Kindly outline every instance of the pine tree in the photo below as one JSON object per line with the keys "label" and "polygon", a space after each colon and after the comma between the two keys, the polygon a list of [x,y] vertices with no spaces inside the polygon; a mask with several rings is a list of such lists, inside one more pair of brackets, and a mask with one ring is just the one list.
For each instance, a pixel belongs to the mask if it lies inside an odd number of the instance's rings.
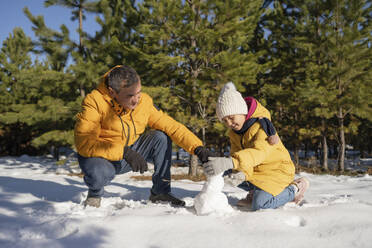
{"label": "pine tree", "polygon": [[322,17],[331,10],[326,2],[321,0],[317,1],[302,1],[301,10],[303,13],[303,17],[301,21],[305,28],[302,30],[301,43],[306,52],[305,63],[306,80],[301,94],[303,102],[305,102],[311,110],[310,118],[313,120],[312,125],[314,125],[315,130],[309,132],[315,137],[319,136],[322,147],[322,166],[324,170],[328,170],[328,141],[331,138],[329,126],[333,115],[328,110],[330,103],[334,100],[335,96],[334,92],[328,89],[328,69],[329,61],[325,52],[326,48],[326,43],[327,37],[321,34],[327,33],[322,26],[323,21]]}
{"label": "pine tree", "polygon": [[[184,114],[178,116],[180,121],[184,123],[193,131],[200,134],[205,144],[208,137],[218,132],[222,125],[216,124],[215,111],[215,102],[222,85],[228,81],[233,81],[237,86],[239,90],[244,91],[242,84],[246,82],[254,82],[259,67],[256,62],[256,57],[250,53],[241,53],[242,49],[247,47],[249,41],[252,37],[260,15],[259,13],[260,1],[235,1],[231,2],[219,1],[182,1],[178,0],[168,1],[153,1],[149,0],[139,5],[139,11],[142,15],[143,20],[136,30],[140,42],[138,46],[132,47],[132,51],[140,53],[148,71],[144,76],[144,81],[152,84],[171,88],[172,92],[180,98],[182,108],[175,111]],[[214,138],[213,142],[217,143],[218,139]]]}
{"label": "pine tree", "polygon": [[294,152],[294,159],[297,166],[299,163],[299,150],[306,139],[309,139],[310,133],[316,129],[309,120],[308,104],[304,103],[302,94],[306,85],[306,78],[305,63],[307,55],[305,48],[302,45],[302,41],[304,25],[301,20],[305,17],[300,8],[301,5],[295,4],[291,1],[275,1],[272,9],[264,18],[264,27],[269,30],[267,38],[268,41],[266,47],[267,51],[266,58],[273,66],[263,77],[264,83],[261,90],[261,94],[267,99],[267,103],[273,112],[273,121],[278,129],[286,144],[290,145]]}
{"label": "pine tree", "polygon": [[334,100],[329,106],[329,112],[336,116],[338,121],[338,135],[339,147],[338,170],[344,171],[345,147],[346,147],[345,132],[345,119],[349,114],[370,119],[371,107],[369,103],[372,93],[370,87],[371,83],[371,58],[372,52],[370,46],[372,25],[371,20],[372,6],[371,1],[362,0],[358,1],[349,1],[337,0],[329,3],[333,10],[325,18],[324,24],[332,31],[322,34],[327,36],[327,48],[326,53],[330,62],[328,70],[329,81],[328,90],[334,92]]}
{"label": "pine tree", "polygon": [[77,31],[79,34],[79,43],[71,42],[71,55],[75,63],[70,69],[74,74],[76,76],[76,80],[79,85],[80,94],[83,99],[86,93],[86,89],[92,89],[92,82],[97,81],[97,68],[95,64],[87,57],[87,52],[84,46],[84,39],[87,35],[83,29],[83,20],[86,20],[85,12],[97,13],[98,9],[98,1],[80,0],[46,0],[43,5],[47,7],[54,6],[60,6],[72,9],[72,13],[71,20],[73,21],[78,20],[78,27]]}
{"label": "pine tree", "polygon": [[27,128],[13,111],[19,105],[26,101],[30,96],[24,90],[24,86],[22,82],[22,77],[26,71],[30,69],[32,64],[30,53],[34,48],[30,37],[26,36],[21,28],[15,28],[8,38],[3,41],[0,53],[0,89],[2,93],[0,96],[0,132],[1,142],[0,144],[1,154],[6,154],[19,155],[22,151],[22,144],[28,140],[30,135],[28,133]]}
{"label": "pine tree", "polygon": [[[75,75],[77,83],[80,84],[81,92],[90,91],[96,87],[102,75],[110,68],[116,65],[123,64],[130,65],[138,70],[142,67],[137,63],[136,54],[130,54],[126,48],[128,43],[133,43],[133,38],[131,33],[132,27],[137,21],[137,14],[134,7],[135,1],[127,0],[102,0],[94,4],[94,10],[97,14],[96,21],[102,27],[93,35],[84,34],[84,53],[75,50],[71,53],[74,63],[70,65],[68,70]],[[94,11],[90,7],[89,11]]]}
{"label": "pine tree", "polygon": [[47,27],[44,21],[43,16],[33,16],[31,12],[25,6],[24,12],[28,18],[33,24],[32,30],[34,31],[37,38],[37,41],[34,42],[36,47],[40,49],[36,50],[35,48],[35,54],[45,54],[47,59],[48,65],[51,69],[58,71],[63,71],[67,65],[67,61],[73,48],[72,42],[69,38],[69,30],[65,25],[61,25],[61,33]]}
{"label": "pine tree", "polygon": [[47,0],[43,3],[45,7],[56,6],[61,6],[66,7],[72,9],[72,15],[71,20],[73,21],[78,20],[79,22],[78,28],[79,38],[79,49],[81,52],[84,50],[83,43],[83,33],[84,35],[83,26],[83,22],[86,18],[86,17],[84,13],[85,11],[90,12],[96,12],[97,10],[97,1],[81,0]]}
{"label": "pine tree", "polygon": [[131,53],[127,48],[127,47],[135,42],[135,37],[134,28],[139,22],[139,14],[136,9],[134,0],[101,0],[97,6],[97,10],[99,14],[96,19],[101,28],[97,33],[86,42],[89,49],[89,53],[90,59],[96,63],[104,65],[110,68],[116,65],[125,64],[135,68],[140,72],[140,67],[136,68],[137,66],[138,62],[137,61],[138,54]]}
{"label": "pine tree", "polygon": [[[9,130],[13,138],[12,142],[7,141],[8,143],[9,154],[18,155],[22,153],[30,153],[47,150],[54,146],[56,151],[61,146],[72,146],[73,142],[72,138],[73,118],[78,109],[77,94],[72,75],[64,72],[51,69],[48,59],[43,63],[36,60],[32,62],[30,54],[34,49],[33,43],[29,37],[25,36],[21,29],[14,29],[14,35],[4,41],[0,57],[2,70],[1,79],[1,85],[6,93],[0,97],[0,101],[4,104],[1,110],[0,122],[5,126],[5,130]],[[10,148],[9,144],[14,144]]]}
{"label": "pine tree", "polygon": [[[27,16],[34,25],[33,29],[38,39],[34,42],[39,48],[38,53],[47,56],[42,65],[34,67],[35,73],[38,69],[41,76],[34,80],[40,84],[39,97],[34,110],[34,116],[38,116],[40,123],[34,123],[39,129],[33,133],[38,137],[33,139],[32,145],[40,148],[53,147],[56,152],[60,146],[73,146],[72,134],[73,124],[73,116],[78,110],[82,99],[85,95],[85,91],[94,88],[99,80],[99,76],[102,71],[98,70],[98,65],[89,58],[87,50],[84,46],[83,40],[87,35],[82,28],[82,22],[85,17],[83,11],[88,11],[92,12],[96,11],[97,2],[81,0],[77,1],[59,1],[49,0],[45,2],[45,6],[59,5],[68,7],[73,9],[72,14],[72,20],[79,19],[79,40],[78,44],[69,38],[69,31],[65,25],[61,25],[61,33],[47,27],[42,16],[34,17],[26,7],[24,11]],[[57,95],[49,90],[45,91],[50,86],[60,90]],[[67,63],[70,57],[75,62],[68,67]],[[48,129],[38,125],[42,123],[49,123]],[[80,91],[80,96],[75,94]]]}
{"label": "pine tree", "polygon": [[[340,144],[339,170],[343,171],[343,164],[345,149],[345,140],[344,135],[345,129],[344,118],[349,114],[365,117],[370,110],[367,100],[371,95],[368,85],[370,70],[370,58],[371,54],[370,43],[370,10],[371,4],[367,1],[355,1],[351,3],[347,1],[281,1],[280,3],[275,1],[273,14],[266,21],[267,27],[271,32],[267,39],[271,42],[269,57],[279,58],[281,62],[278,67],[274,67],[267,77],[268,84],[263,88],[269,94],[278,97],[277,117],[282,121],[283,117],[291,121],[283,124],[288,127],[286,134],[294,138],[290,141],[295,148],[301,145],[303,134],[321,135],[323,146],[323,167],[327,168],[327,141],[326,136],[333,137],[330,133],[333,118],[337,116],[339,134],[337,139]],[[356,124],[349,123],[348,131]],[[316,132],[318,126],[322,133]],[[354,117],[347,120],[354,120]],[[274,82],[279,81],[279,85]]]}
{"label": "pine tree", "polygon": [[360,157],[362,158],[366,158],[371,156],[372,154],[372,121],[365,118],[358,118],[358,125],[356,135],[352,135],[350,138],[351,142],[353,146],[356,150],[360,151]]}

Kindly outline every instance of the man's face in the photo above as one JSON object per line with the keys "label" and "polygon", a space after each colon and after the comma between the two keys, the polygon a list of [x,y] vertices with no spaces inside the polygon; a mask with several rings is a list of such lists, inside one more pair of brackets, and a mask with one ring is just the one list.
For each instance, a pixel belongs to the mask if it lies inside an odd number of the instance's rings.
{"label": "man's face", "polygon": [[243,126],[246,119],[246,115],[240,114],[235,115],[225,116],[222,120],[225,125],[230,128],[237,131],[241,129]]}
{"label": "man's face", "polygon": [[121,89],[119,93],[116,93],[113,89],[109,87],[109,91],[111,96],[112,97],[123,107],[128,110],[133,110],[138,104],[140,99],[141,93],[141,83],[139,80],[139,82],[128,87],[124,88]]}

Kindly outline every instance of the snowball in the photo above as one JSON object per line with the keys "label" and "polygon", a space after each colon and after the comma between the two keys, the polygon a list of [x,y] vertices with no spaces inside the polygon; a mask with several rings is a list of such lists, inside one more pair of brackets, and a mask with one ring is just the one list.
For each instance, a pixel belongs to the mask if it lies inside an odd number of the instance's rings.
{"label": "snowball", "polygon": [[194,207],[196,211],[197,215],[205,215],[213,213],[228,213],[233,211],[232,207],[228,204],[228,200],[226,196],[222,191],[224,184],[224,180],[221,174],[209,177],[208,177],[206,182],[203,187],[201,192],[195,197],[194,203]]}

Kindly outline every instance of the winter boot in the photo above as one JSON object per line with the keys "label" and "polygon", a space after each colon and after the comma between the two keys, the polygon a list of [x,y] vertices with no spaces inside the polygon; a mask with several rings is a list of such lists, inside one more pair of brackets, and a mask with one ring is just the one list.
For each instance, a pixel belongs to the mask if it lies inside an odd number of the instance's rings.
{"label": "winter boot", "polygon": [[309,188],[310,184],[309,180],[307,178],[303,177],[300,178],[296,179],[295,179],[291,184],[297,187],[297,191],[295,194],[294,200],[293,200],[296,204],[300,204],[303,199],[304,199],[304,195],[305,191]]}
{"label": "winter boot", "polygon": [[238,201],[236,205],[237,207],[246,208],[250,208],[252,206],[253,196],[254,190],[250,190],[246,197]]}
{"label": "winter boot", "polygon": [[156,195],[152,193],[152,190],[150,195],[149,200],[154,203],[159,202],[165,202],[169,203],[174,206],[178,206],[182,207],[185,206],[185,202],[177,198],[170,193],[162,194],[156,194]]}
{"label": "winter boot", "polygon": [[101,197],[92,197],[88,196],[86,200],[84,202],[84,207],[90,206],[93,207],[99,208],[101,203]]}

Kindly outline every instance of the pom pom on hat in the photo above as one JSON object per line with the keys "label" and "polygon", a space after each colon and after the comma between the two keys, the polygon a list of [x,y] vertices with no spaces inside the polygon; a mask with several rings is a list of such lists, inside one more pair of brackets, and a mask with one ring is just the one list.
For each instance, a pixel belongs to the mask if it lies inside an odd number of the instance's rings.
{"label": "pom pom on hat", "polygon": [[240,114],[244,114],[245,116],[248,112],[248,108],[246,103],[241,94],[237,90],[235,86],[232,82],[227,82],[229,83],[225,84],[221,91],[217,101],[216,112],[218,117],[220,121],[226,116]]}

